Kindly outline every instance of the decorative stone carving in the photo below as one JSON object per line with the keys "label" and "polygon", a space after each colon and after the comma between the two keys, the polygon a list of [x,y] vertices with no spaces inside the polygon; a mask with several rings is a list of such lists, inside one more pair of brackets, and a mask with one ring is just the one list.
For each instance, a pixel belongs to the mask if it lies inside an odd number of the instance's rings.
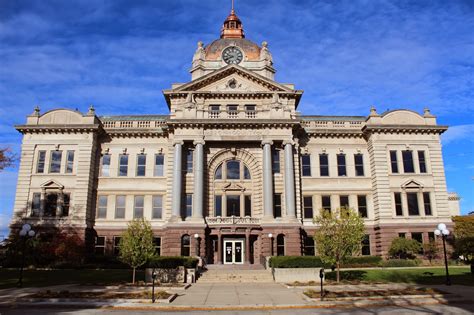
{"label": "decorative stone carving", "polygon": [[273,63],[272,56],[268,48],[268,44],[265,40],[263,43],[262,41],[262,47],[260,53],[260,59],[263,61],[265,61],[265,63],[271,66]]}
{"label": "decorative stone carving", "polygon": [[197,44],[197,48],[194,54],[193,58],[193,62],[196,61],[201,60],[205,60],[205,51],[203,47],[203,42],[201,41],[200,40]]}

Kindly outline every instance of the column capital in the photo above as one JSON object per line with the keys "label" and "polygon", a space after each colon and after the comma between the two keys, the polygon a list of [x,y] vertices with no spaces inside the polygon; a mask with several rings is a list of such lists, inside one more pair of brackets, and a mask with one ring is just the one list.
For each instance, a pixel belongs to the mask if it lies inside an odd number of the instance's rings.
{"label": "column capital", "polygon": [[261,145],[263,146],[267,144],[272,145],[273,145],[273,141],[268,139],[264,139],[263,141],[262,139]]}
{"label": "column capital", "polygon": [[202,139],[197,139],[199,140],[194,140],[193,143],[194,146],[199,145],[197,144],[201,144],[204,145],[205,143],[206,142]]}
{"label": "column capital", "polygon": [[292,145],[292,146],[296,144],[294,140],[285,140],[282,142],[283,146],[286,146],[288,144]]}
{"label": "column capital", "polygon": [[174,146],[178,144],[180,145],[184,145],[184,141],[182,140],[175,140],[171,143],[173,143],[173,147]]}

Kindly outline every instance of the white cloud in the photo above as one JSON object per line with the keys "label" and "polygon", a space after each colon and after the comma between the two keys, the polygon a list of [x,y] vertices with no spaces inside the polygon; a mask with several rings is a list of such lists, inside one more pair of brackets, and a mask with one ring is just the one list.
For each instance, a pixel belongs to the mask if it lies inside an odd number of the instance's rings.
{"label": "white cloud", "polygon": [[450,126],[448,130],[441,136],[442,142],[444,145],[449,144],[456,141],[465,140],[474,141],[473,135],[474,133],[474,124],[468,124],[464,125]]}

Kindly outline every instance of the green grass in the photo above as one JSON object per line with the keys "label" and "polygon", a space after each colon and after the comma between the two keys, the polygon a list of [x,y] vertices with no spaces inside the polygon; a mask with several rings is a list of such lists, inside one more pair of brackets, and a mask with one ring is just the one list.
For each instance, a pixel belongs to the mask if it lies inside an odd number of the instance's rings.
{"label": "green grass", "polygon": [[[350,282],[356,282],[360,281],[367,282],[387,282],[406,283],[431,285],[436,284],[445,284],[445,268],[414,268],[412,269],[381,269],[341,271],[341,279]],[[450,276],[452,284],[474,286],[474,275],[471,274],[469,267],[451,267],[449,269]],[[336,276],[336,272],[328,272],[325,279],[331,280],[335,280]]]}
{"label": "green grass", "polygon": [[[71,284],[102,284],[106,285],[131,282],[132,278],[132,270],[114,269],[109,269],[107,270],[25,270],[23,274],[23,287],[44,287],[56,285]],[[0,269],[0,289],[11,288],[16,287],[19,275],[19,271],[15,269]],[[144,280],[144,272],[138,269],[136,277],[137,281]]]}

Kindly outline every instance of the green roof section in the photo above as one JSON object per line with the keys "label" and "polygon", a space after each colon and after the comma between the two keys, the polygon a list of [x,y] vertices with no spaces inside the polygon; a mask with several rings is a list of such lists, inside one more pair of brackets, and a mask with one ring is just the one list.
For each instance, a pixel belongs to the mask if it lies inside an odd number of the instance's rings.
{"label": "green roof section", "polygon": [[169,116],[170,115],[118,115],[116,116],[101,116],[98,118],[102,121],[150,121],[164,121],[168,120]]}

